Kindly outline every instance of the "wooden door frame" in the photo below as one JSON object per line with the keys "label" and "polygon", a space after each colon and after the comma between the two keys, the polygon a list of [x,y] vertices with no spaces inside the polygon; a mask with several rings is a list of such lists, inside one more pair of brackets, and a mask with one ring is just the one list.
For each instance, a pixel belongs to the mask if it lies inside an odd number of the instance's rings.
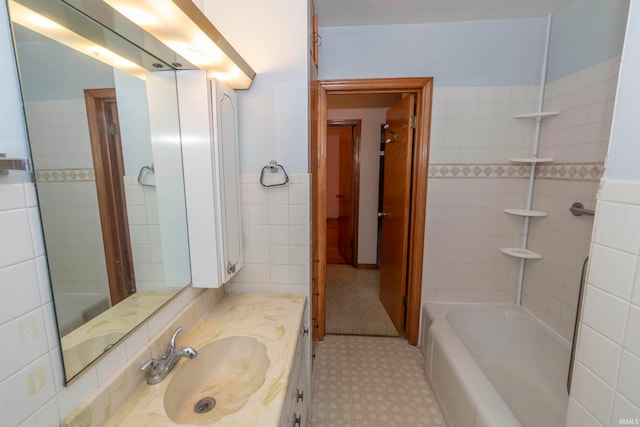
{"label": "wooden door frame", "polygon": [[359,225],[359,205],[360,183],[360,152],[361,130],[361,119],[338,119],[336,120],[327,120],[327,128],[332,126],[337,127],[351,127],[354,139],[353,156],[353,170],[352,207],[351,211],[352,217],[352,234],[353,244],[351,249],[352,253],[352,266],[358,268],[358,247]]}
{"label": "wooden door frame", "polygon": [[393,93],[414,93],[416,97],[416,130],[412,166],[411,212],[407,277],[408,281],[406,315],[406,338],[411,345],[417,345],[419,334],[419,326],[421,302],[422,279],[428,172],[431,108],[433,78],[385,78],[379,79],[329,80],[318,81],[314,97],[317,96],[317,124],[312,138],[310,154],[313,178],[313,218],[317,220],[312,225],[312,239],[314,259],[314,300],[318,300],[314,327],[318,341],[322,340],[325,334],[326,318],[326,186],[327,179],[326,162],[326,131],[328,116],[327,95],[334,94]]}
{"label": "wooden door frame", "polygon": [[[107,110],[109,103],[116,103],[116,93],[114,88],[88,89],[84,90],[97,194],[110,294],[111,304],[114,305],[129,296],[131,291],[135,291],[135,279],[128,221],[126,211],[122,214],[121,209],[126,206],[126,202],[123,178],[124,168],[122,149],[119,137],[117,137],[119,143],[115,144],[110,148],[108,141],[110,136],[107,126]],[[126,247],[127,254],[119,257],[120,247]],[[118,171],[114,177],[113,170]]]}

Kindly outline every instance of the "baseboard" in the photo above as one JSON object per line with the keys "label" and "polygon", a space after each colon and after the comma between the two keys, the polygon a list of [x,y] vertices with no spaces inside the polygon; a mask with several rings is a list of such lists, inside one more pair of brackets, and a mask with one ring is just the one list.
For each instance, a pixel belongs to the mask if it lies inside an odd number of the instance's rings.
{"label": "baseboard", "polygon": [[377,264],[358,264],[357,263],[356,268],[361,269],[378,269],[378,268]]}

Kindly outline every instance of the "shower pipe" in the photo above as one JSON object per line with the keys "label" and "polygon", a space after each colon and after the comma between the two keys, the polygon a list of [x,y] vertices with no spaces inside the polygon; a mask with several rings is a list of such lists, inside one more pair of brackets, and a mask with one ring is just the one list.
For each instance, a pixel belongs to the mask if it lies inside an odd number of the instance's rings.
{"label": "shower pipe", "polygon": [[[551,28],[551,21],[552,15],[548,15],[546,38],[545,43],[544,58],[541,72],[539,97],[538,102],[538,112],[542,112],[543,108],[548,59],[549,55],[549,51]],[[536,164],[531,165],[529,177],[528,190],[528,195],[526,209],[531,211],[532,207]],[[537,117],[534,131],[533,146],[532,154],[535,159],[538,155],[542,121],[542,117]],[[525,259],[521,257],[520,264],[517,292],[517,305],[521,305],[523,282],[524,284]],[[530,217],[526,216],[524,220],[524,227],[521,248],[524,251],[527,247],[530,221]]]}

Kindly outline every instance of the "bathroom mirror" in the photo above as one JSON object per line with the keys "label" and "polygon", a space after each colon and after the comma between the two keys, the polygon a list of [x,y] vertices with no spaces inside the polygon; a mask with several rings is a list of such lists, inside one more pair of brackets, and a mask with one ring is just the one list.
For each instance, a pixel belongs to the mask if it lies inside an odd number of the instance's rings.
{"label": "bathroom mirror", "polygon": [[[37,12],[39,7],[49,13],[51,5],[64,8],[65,28],[81,28],[116,46],[126,44],[121,37],[74,9],[54,0],[22,0],[9,3],[33,166],[66,380],[70,380],[119,341],[191,281],[190,272],[175,73],[169,61],[163,61],[134,45],[125,47],[127,58],[138,59],[136,71],[122,71],[95,59],[112,55],[103,45],[93,46],[87,55],[28,28],[19,16],[24,3]],[[150,69],[163,75],[160,99],[154,90],[154,103],[148,104],[149,81],[158,80],[147,78]],[[150,124],[149,108],[162,118],[162,131],[154,130]],[[52,26],[50,14],[43,25]]]}

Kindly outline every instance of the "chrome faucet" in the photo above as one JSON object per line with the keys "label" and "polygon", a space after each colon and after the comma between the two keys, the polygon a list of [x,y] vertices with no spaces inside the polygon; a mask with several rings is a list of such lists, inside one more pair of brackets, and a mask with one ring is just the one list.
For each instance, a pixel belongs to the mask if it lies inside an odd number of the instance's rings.
{"label": "chrome faucet", "polygon": [[169,342],[166,354],[159,359],[149,359],[142,365],[141,370],[143,371],[147,371],[147,383],[152,385],[161,382],[175,366],[180,358],[185,357],[189,359],[194,359],[197,355],[197,351],[191,347],[185,347],[178,351],[176,351],[176,336],[183,330],[183,326],[179,326],[171,338]]}

